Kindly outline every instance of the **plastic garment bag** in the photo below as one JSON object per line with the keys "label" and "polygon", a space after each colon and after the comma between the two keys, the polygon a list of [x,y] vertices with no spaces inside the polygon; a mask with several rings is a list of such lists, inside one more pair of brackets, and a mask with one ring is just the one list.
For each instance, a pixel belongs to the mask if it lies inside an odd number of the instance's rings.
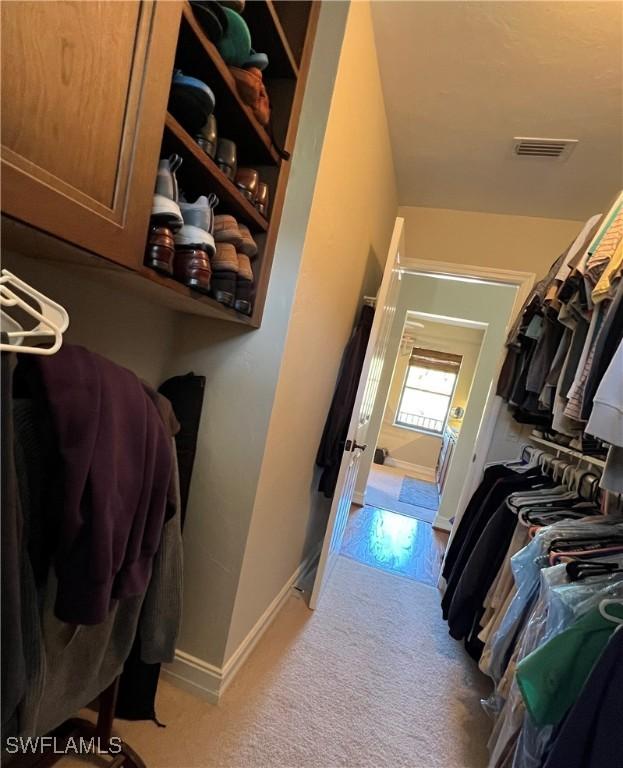
{"label": "plastic garment bag", "polygon": [[549,566],[547,554],[550,543],[556,539],[580,533],[588,538],[600,538],[613,532],[613,528],[623,530],[623,525],[620,518],[611,520],[588,518],[584,520],[564,520],[541,529],[530,543],[511,558],[511,567],[517,591],[497,629],[487,640],[483,653],[481,667],[497,684],[504,674],[511,651],[528,614],[532,608],[538,592],[540,570]]}
{"label": "plastic garment bag", "polygon": [[[615,573],[581,582],[566,584],[566,566],[562,564],[544,569],[540,576],[540,589],[531,614],[523,629],[505,673],[496,689],[496,693],[486,703],[491,710],[502,705],[489,743],[490,755],[489,768],[513,765],[513,768],[539,768],[544,752],[552,737],[552,728],[537,729],[526,715],[522,696],[515,679],[515,670],[517,663],[550,638],[564,630],[579,617],[598,604],[605,597],[617,597],[623,594],[623,574]],[[552,610],[557,604],[559,610]]]}
{"label": "plastic garment bag", "polygon": [[[598,606],[602,599],[623,597],[623,573],[615,573],[587,579],[585,581],[562,585],[552,590],[545,630],[542,642],[546,642],[572,625],[577,619]],[[544,756],[553,736],[554,726],[537,727],[526,712],[513,763],[513,768],[541,768]],[[605,558],[610,562],[618,562],[623,566],[623,556]]]}

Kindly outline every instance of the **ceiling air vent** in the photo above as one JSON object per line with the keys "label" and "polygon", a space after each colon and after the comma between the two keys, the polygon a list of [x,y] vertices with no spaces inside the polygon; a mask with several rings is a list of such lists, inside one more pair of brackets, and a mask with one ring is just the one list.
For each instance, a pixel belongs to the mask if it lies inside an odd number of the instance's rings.
{"label": "ceiling air vent", "polygon": [[513,142],[513,150],[515,155],[522,157],[535,157],[559,160],[563,160],[567,159],[577,144],[578,139],[555,139],[523,137],[514,137]]}

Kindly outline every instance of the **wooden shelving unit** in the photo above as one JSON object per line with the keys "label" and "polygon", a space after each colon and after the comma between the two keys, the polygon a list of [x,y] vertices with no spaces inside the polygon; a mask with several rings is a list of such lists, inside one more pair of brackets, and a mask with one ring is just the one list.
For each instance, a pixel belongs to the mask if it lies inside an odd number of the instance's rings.
{"label": "wooden shelving unit", "polygon": [[[73,269],[97,270],[98,278],[176,310],[257,328],[261,323],[291,164],[282,158],[293,151],[320,5],[306,0],[251,0],[242,12],[250,30],[254,49],[268,54],[269,64],[263,75],[272,108],[269,132],[240,97],[231,71],[199,23],[188,0],[158,0],[153,4],[141,4],[134,30],[125,29],[121,46],[131,61],[139,39],[146,60],[127,74],[119,68],[116,53],[103,45],[102,17],[113,29],[118,16],[110,6],[101,18],[90,4],[79,4],[86,32],[73,41],[82,58],[102,78],[116,78],[116,86],[101,94],[110,104],[114,130],[97,133],[80,131],[80,143],[65,147],[59,137],[41,127],[26,150],[3,144],[2,240],[4,247],[39,258],[71,263]],[[179,185],[188,201],[213,192],[220,200],[216,212],[230,214],[250,228],[259,250],[252,264],[254,275],[253,315],[248,317],[143,265],[158,159],[176,152],[184,161],[178,172]],[[218,136],[236,142],[238,165],[257,169],[260,179],[269,185],[269,207],[264,217],[221,170],[166,107],[174,69],[205,82],[214,93]],[[31,82],[27,107],[13,94],[13,110],[31,113],[39,93],[65,88],[53,67]],[[56,56],[60,33],[49,25],[39,31],[43,46]],[[17,43],[8,49],[15,70],[23,66],[28,54]],[[114,169],[104,162],[83,174],[81,158],[116,158]],[[58,173],[57,159],[64,150],[72,160],[70,177]],[[12,11],[16,24],[28,31],[31,19],[15,5]],[[58,3],[55,13],[74,19],[75,9],[71,3]],[[43,155],[51,167],[36,170]],[[95,186],[91,175],[97,170],[101,177]],[[73,92],[75,103],[81,103],[82,95]],[[126,104],[119,94],[131,94]],[[42,156],[41,146],[49,147]]]}
{"label": "wooden shelving unit", "polygon": [[[150,290],[172,290],[176,293],[175,304],[188,302],[188,311],[260,327],[289,171],[289,162],[283,161],[270,135],[239,96],[233,75],[194,15],[191,4],[185,0],[182,9],[175,67],[209,85],[215,96],[218,135],[233,140],[237,145],[238,163],[258,169],[261,179],[270,185],[270,218],[265,218],[225,175],[170,112],[166,115],[161,156],[177,151],[185,160],[177,176],[188,200],[213,191],[221,201],[215,212],[231,214],[250,228],[258,244],[259,252],[253,263],[255,282],[254,312],[249,318],[217,303],[211,299],[147,268],[139,270],[141,275],[151,281]],[[319,7],[318,3],[295,3],[266,0],[257,0],[246,4],[243,16],[250,28],[254,49],[268,54],[270,64],[263,75],[272,105],[272,121],[280,141],[290,153],[294,144]]]}
{"label": "wooden shelving unit", "polygon": [[[258,122],[250,108],[243,102],[238,93],[234,78],[216,47],[209,39],[194,16],[190,3],[184,1],[176,61],[176,65],[187,74],[197,77],[207,83],[214,92],[217,106],[216,111],[222,125],[227,129],[223,135],[236,139],[239,146],[239,157],[242,161],[278,165],[281,159],[264,127]],[[264,4],[264,0],[260,0],[260,4]]]}
{"label": "wooden shelving unit", "polygon": [[218,196],[220,200],[238,220],[246,224],[253,231],[261,231],[265,232],[268,228],[268,222],[251,203],[224,174],[215,163],[201,148],[197,143],[182,127],[172,115],[168,113],[166,117],[165,128],[165,143],[172,145],[177,153],[184,157],[187,166],[189,161],[193,163],[198,170],[204,189],[208,188]]}

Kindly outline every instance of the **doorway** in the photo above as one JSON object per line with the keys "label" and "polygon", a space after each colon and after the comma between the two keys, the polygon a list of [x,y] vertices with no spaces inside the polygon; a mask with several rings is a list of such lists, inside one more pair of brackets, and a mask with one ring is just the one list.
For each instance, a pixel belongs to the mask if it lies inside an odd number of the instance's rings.
{"label": "doorway", "polygon": [[468,405],[471,388],[487,324],[408,311],[406,316],[396,357],[375,451],[365,491],[365,502],[370,505],[390,510],[430,523],[435,519],[448,475],[448,470]]}
{"label": "doorway", "polygon": [[341,551],[345,556],[402,576],[435,585],[447,538],[446,534],[432,528],[448,476],[448,471],[464,418],[469,406],[470,393],[486,329],[485,323],[423,313],[409,310],[406,314],[398,348],[395,356],[389,389],[363,499],[351,511]]}
{"label": "doorway", "polygon": [[402,276],[396,312],[367,435],[370,450],[363,456],[340,554],[379,569],[432,585],[436,584],[451,525],[473,464],[480,455],[488,420],[495,419],[491,412],[492,384],[496,377],[506,334],[521,294],[529,289],[531,275],[524,281],[487,280],[484,275],[446,274],[406,269]]}
{"label": "doorway", "polygon": [[[431,559],[437,572],[441,559],[433,550],[434,530],[448,533],[465,493],[481,469],[491,438],[495,417],[493,383],[501,366],[505,339],[512,320],[528,295],[534,279],[533,274],[411,259],[406,254],[403,220],[398,217],[393,233],[352,412],[348,427],[336,485],[309,603],[311,608],[315,608],[340,554],[349,555],[341,546],[353,530],[352,502],[359,503],[365,510],[365,496],[374,453],[371,448],[377,445],[405,325],[409,313],[449,324],[480,324],[485,330],[470,391],[470,407],[465,413],[450,461],[442,495],[432,524],[412,517],[410,524],[386,516],[400,514],[389,511],[372,516],[382,527],[383,534],[410,525],[412,532],[403,547]],[[382,550],[370,519],[357,526],[364,539],[369,552]],[[414,542],[415,531],[423,531],[428,544],[423,548]]]}

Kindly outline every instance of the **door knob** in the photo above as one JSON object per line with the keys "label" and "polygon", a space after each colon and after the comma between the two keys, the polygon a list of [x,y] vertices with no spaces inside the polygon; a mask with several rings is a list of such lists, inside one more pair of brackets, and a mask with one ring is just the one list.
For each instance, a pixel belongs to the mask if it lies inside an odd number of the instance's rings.
{"label": "door knob", "polygon": [[363,452],[367,448],[367,444],[361,445],[355,441],[347,440],[345,443],[345,449],[344,447],[345,452],[353,452],[356,450],[360,450]]}

